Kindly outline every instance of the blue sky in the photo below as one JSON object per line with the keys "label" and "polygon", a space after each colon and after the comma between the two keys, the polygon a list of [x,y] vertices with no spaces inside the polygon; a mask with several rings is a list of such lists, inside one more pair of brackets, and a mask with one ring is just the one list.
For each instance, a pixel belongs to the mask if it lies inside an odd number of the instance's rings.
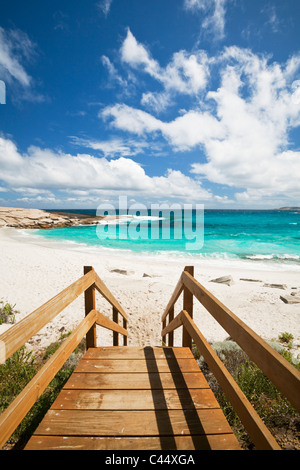
{"label": "blue sky", "polygon": [[116,202],[120,196],[127,196],[129,201],[152,203],[201,203],[208,208],[275,208],[279,206],[300,205],[300,69],[299,32],[300,4],[298,0],[72,0],[30,0],[26,1],[2,0],[0,10],[0,79],[5,86],[5,104],[0,104],[0,206],[54,208],[97,208],[98,204]]}

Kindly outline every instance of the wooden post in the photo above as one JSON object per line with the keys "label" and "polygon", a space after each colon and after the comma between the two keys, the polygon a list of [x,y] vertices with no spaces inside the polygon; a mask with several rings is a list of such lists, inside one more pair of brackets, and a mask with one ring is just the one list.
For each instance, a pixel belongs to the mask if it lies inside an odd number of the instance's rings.
{"label": "wooden post", "polygon": [[[163,331],[166,326],[166,321],[167,317],[166,316],[162,323],[162,329]],[[163,346],[167,345],[166,344],[166,336],[163,336],[162,339]]]}
{"label": "wooden post", "polygon": [[[95,310],[96,308],[95,295],[95,288],[93,284],[92,286],[88,288],[85,292],[85,315],[87,316],[91,310]],[[93,348],[95,348],[97,345],[96,328],[96,324],[94,324],[91,329],[87,332],[86,337],[86,349]],[[88,266],[84,266],[84,274],[86,274],[92,270],[93,270],[93,267]]]}
{"label": "wooden post", "polygon": [[[173,347],[174,343],[174,333],[173,331],[169,333],[168,338],[168,345],[169,347]],[[169,313],[169,324],[174,318],[174,306],[170,308]]]}
{"label": "wooden post", "polygon": [[[119,335],[118,333],[114,331],[113,334],[113,346],[119,346]],[[118,324],[118,311],[114,306],[113,309],[113,321]]]}
{"label": "wooden post", "polygon": [[[183,310],[184,310],[188,313],[191,318],[193,318],[193,294],[185,287],[184,286],[183,295]],[[192,348],[192,340],[189,334],[184,326],[183,325],[182,341],[182,345],[183,347],[187,347]],[[184,270],[186,272],[193,276],[194,276],[194,266],[186,266]]]}
{"label": "wooden post", "polygon": [[[127,321],[124,317],[123,320],[123,328],[127,330]],[[123,345],[126,346],[127,346],[127,336],[123,336]]]}

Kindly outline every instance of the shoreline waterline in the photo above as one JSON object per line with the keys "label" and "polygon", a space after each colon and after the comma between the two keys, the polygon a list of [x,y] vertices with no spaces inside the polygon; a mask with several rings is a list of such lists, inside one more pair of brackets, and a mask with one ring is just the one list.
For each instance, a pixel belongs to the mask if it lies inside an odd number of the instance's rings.
{"label": "shoreline waterline", "polygon": [[[227,253],[215,253],[205,254],[193,252],[173,250],[149,251],[145,250],[135,251],[132,246],[127,248],[122,248],[115,246],[105,246],[100,243],[96,244],[76,241],[76,239],[56,238],[57,237],[49,238],[45,230],[33,229],[2,228],[0,231],[0,237],[3,230],[8,230],[7,235],[12,238],[21,241],[25,243],[63,250],[101,255],[109,254],[112,256],[120,256],[126,258],[140,258],[146,260],[157,260],[160,262],[186,262],[187,264],[200,263],[201,265],[221,267],[229,267],[254,270],[287,271],[300,272],[300,261],[297,255],[282,255],[264,254],[246,255],[243,257],[237,256],[231,256]],[[70,229],[53,229],[56,231]],[[47,228],[47,232],[53,230]],[[91,226],[85,226],[90,229]]]}
{"label": "shoreline waterline", "polygon": [[[106,218],[94,225],[87,226],[81,225],[65,228],[52,228],[46,231],[42,230],[32,233],[45,239],[69,244],[89,250],[99,250],[106,249],[112,252],[116,250],[120,254],[130,253],[145,257],[153,256],[166,257],[175,257],[212,262],[233,262],[235,265],[240,262],[252,261],[260,265],[265,264],[267,268],[282,269],[293,269],[298,270],[300,266],[300,213],[296,211],[257,211],[206,210],[202,208],[198,210],[173,210],[168,209],[159,211],[146,210],[142,211],[129,209],[123,213],[116,210]],[[94,212],[86,210],[85,214]]]}
{"label": "shoreline waterline", "polygon": [[45,238],[39,234],[40,230],[30,229],[8,229],[12,230],[9,234],[10,238],[20,241],[23,243],[41,246],[71,252],[78,252],[84,254],[109,255],[130,260],[135,258],[143,260],[146,262],[150,260],[172,264],[182,263],[189,264],[199,263],[204,266],[213,266],[217,268],[230,268],[269,271],[291,271],[300,272],[300,265],[288,264],[273,264],[272,266],[264,262],[264,258],[255,260],[235,258],[228,258],[224,253],[223,257],[219,255],[215,257],[203,257],[187,253],[172,251],[168,251],[157,253],[145,252],[136,252],[129,249],[122,249],[91,245],[68,240],[58,240]]}
{"label": "shoreline waterline", "polygon": [[[165,258],[127,254],[106,250],[92,252],[84,249],[65,249],[65,245],[56,246],[52,243],[45,242],[14,228],[1,228],[0,233],[1,267],[0,274],[0,299],[15,306],[20,313],[16,315],[16,321],[19,321],[83,275],[83,266],[88,265],[93,267],[124,308],[129,318],[129,346],[161,345],[161,316],[172,294],[185,265],[195,265],[195,278],[237,316],[265,340],[277,339],[279,334],[287,331],[293,334],[296,353],[300,348],[300,304],[287,305],[279,296],[291,293],[295,287],[300,292],[299,272],[289,270],[271,270],[266,267],[260,269],[256,263],[235,266],[231,263],[214,263],[170,256]],[[37,335],[30,345],[33,349],[41,347],[55,341],[60,334],[74,329],[84,316],[84,299],[80,297]],[[228,334],[196,300],[194,306],[194,319],[209,342],[221,341],[227,338]],[[108,331],[101,329],[99,336],[99,345],[112,345],[112,339]],[[97,308],[104,314],[111,317],[111,308],[102,298],[97,298]],[[229,286],[210,281],[223,275],[231,275],[234,282]],[[283,284],[287,286],[285,290],[267,287],[267,284]],[[0,334],[11,325],[2,324],[0,328]],[[180,345],[181,332],[175,340],[175,345]]]}

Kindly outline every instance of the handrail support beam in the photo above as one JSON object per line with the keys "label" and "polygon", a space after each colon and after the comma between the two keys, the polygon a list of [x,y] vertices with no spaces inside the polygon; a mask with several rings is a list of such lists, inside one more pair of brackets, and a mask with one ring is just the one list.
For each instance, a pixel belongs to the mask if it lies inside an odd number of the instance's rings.
{"label": "handrail support beam", "polygon": [[[191,319],[193,319],[193,293],[185,286],[184,285],[183,294],[183,309],[187,312]],[[183,325],[182,338],[182,346],[184,347],[188,347],[192,350],[192,339],[186,328]],[[186,266],[184,270],[184,271],[188,273],[192,276],[194,277],[194,266]]]}

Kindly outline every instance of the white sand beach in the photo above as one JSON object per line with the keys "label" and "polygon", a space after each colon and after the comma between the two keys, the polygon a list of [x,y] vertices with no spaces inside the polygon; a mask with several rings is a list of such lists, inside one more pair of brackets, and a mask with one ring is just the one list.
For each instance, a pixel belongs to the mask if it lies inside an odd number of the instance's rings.
{"label": "white sand beach", "polygon": [[[294,355],[298,356],[300,351],[300,304],[285,304],[279,296],[300,291],[300,271],[279,269],[270,271],[261,264],[254,263],[237,266],[228,261],[211,262],[199,260],[134,255],[130,253],[119,254],[114,251],[94,251],[72,246],[67,247],[40,239],[33,239],[28,232],[6,227],[0,230],[0,300],[14,305],[19,312],[15,317],[17,322],[83,275],[83,265],[92,266],[126,311],[129,318],[129,334],[128,345],[161,345],[161,317],[185,265],[194,265],[196,279],[213,294],[236,315],[265,340],[278,339],[278,335],[285,332],[293,334]],[[61,333],[70,332],[84,316],[84,297],[81,296],[38,333],[27,346],[34,349],[41,348],[58,339]],[[228,333],[222,329],[205,309],[195,299],[194,304],[194,320],[209,342],[221,341],[228,337]],[[97,327],[99,345],[112,345],[111,332]],[[97,308],[111,318],[111,306],[97,293]],[[230,286],[211,282],[211,280],[224,275],[231,275],[235,283]],[[286,289],[263,286],[267,283],[286,284]],[[177,330],[175,337],[175,345],[180,345],[181,331]],[[0,334],[12,325],[2,324],[0,328]],[[126,275],[110,271],[115,269],[126,270]],[[177,310],[183,308],[179,299]]]}

